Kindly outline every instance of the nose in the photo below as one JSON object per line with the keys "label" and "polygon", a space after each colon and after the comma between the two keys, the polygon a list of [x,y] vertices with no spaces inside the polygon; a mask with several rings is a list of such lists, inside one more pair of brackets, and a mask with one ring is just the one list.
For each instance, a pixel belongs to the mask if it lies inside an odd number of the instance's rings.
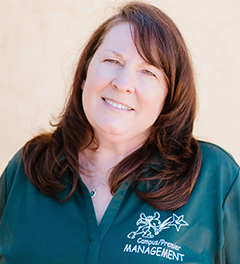
{"label": "nose", "polygon": [[133,93],[135,90],[134,72],[133,74],[129,69],[124,68],[120,70],[112,81],[111,84],[113,88],[118,90],[119,92],[124,93]]}

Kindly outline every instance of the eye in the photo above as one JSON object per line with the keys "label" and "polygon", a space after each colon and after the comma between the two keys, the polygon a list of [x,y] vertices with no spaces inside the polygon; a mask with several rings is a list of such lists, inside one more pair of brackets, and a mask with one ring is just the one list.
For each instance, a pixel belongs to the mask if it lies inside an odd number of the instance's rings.
{"label": "eye", "polygon": [[154,74],[154,73],[150,71],[145,69],[144,71],[143,69],[143,73],[147,75],[152,76],[156,78],[158,77]]}
{"label": "eye", "polygon": [[114,64],[122,64],[120,62],[114,59],[106,59],[103,61],[108,62]]}

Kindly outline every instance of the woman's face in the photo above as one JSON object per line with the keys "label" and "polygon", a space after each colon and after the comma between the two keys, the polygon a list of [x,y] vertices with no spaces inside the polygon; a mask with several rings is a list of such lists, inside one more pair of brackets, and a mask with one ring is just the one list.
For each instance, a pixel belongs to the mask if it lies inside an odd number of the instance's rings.
{"label": "woman's face", "polygon": [[129,26],[126,22],[113,27],[106,35],[102,43],[95,53],[89,65],[86,79],[82,86],[83,92],[82,98],[84,111],[89,122],[92,126],[96,137],[100,140],[101,145],[101,138],[117,143],[138,144],[142,144],[148,137],[150,133],[150,128],[158,117],[163,107],[167,93],[167,85],[162,70],[146,63],[139,54],[133,42]]}

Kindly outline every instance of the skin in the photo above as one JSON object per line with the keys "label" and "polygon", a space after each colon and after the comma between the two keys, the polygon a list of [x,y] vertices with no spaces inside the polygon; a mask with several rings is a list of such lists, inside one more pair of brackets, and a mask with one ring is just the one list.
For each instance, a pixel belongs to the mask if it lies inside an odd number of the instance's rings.
{"label": "skin", "polygon": [[[90,192],[96,186],[106,181],[109,174],[109,170],[119,162],[126,156],[141,146],[146,140],[150,133],[150,128],[158,117],[164,105],[168,89],[162,70],[148,64],[139,54],[132,39],[129,24],[122,23],[113,27],[106,35],[102,43],[95,53],[89,65],[86,79],[82,85],[83,93],[82,97],[84,110],[89,122],[93,128],[95,136],[99,142],[99,147],[97,151],[93,151],[89,148],[83,154],[79,154],[79,161],[90,173],[87,175],[80,174]],[[97,190],[98,200],[94,197],[93,202],[98,223],[100,221],[112,197],[109,190],[109,186],[106,184]]]}
{"label": "skin", "polygon": [[[126,24],[120,24],[112,28],[106,35],[102,43],[94,55],[89,66],[86,79],[82,87],[83,91],[83,105],[85,113],[94,130],[95,135],[101,143],[112,145],[119,149],[120,154],[126,153],[140,146],[149,137],[150,128],[159,115],[163,107],[167,93],[167,85],[161,70],[145,62],[139,54],[133,42],[129,26],[130,25]],[[124,109],[111,105],[115,104],[124,105]]]}

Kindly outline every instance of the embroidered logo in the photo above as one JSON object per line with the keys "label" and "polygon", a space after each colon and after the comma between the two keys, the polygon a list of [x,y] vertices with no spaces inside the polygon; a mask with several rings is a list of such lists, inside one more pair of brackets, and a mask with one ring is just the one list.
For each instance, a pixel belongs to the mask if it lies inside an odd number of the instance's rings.
{"label": "embroidered logo", "polygon": [[129,253],[141,254],[163,258],[179,262],[183,262],[185,255],[181,251],[181,246],[173,242],[169,242],[162,238],[153,238],[161,232],[166,229],[173,227],[175,227],[178,233],[183,226],[190,226],[184,219],[184,215],[179,216],[173,213],[173,214],[162,222],[160,219],[160,213],[155,211],[154,215],[149,215],[147,216],[143,213],[141,213],[139,218],[136,223],[137,227],[138,227],[136,231],[132,231],[127,235],[128,239],[131,239],[131,243],[126,243],[122,252]]}
{"label": "embroidered logo", "polygon": [[170,217],[165,220],[165,221],[161,222],[160,218],[160,214],[159,212],[155,212],[153,216],[151,215],[147,216],[143,213],[140,214],[140,217],[136,223],[138,227],[137,231],[133,231],[128,234],[127,237],[131,239],[133,239],[138,235],[142,235],[143,238],[154,238],[154,236],[159,234],[162,230],[170,228],[171,226],[175,226],[177,231],[178,233],[179,231],[182,226],[186,226],[190,225],[184,220],[183,221],[184,216],[182,215],[178,217],[175,213]]}

